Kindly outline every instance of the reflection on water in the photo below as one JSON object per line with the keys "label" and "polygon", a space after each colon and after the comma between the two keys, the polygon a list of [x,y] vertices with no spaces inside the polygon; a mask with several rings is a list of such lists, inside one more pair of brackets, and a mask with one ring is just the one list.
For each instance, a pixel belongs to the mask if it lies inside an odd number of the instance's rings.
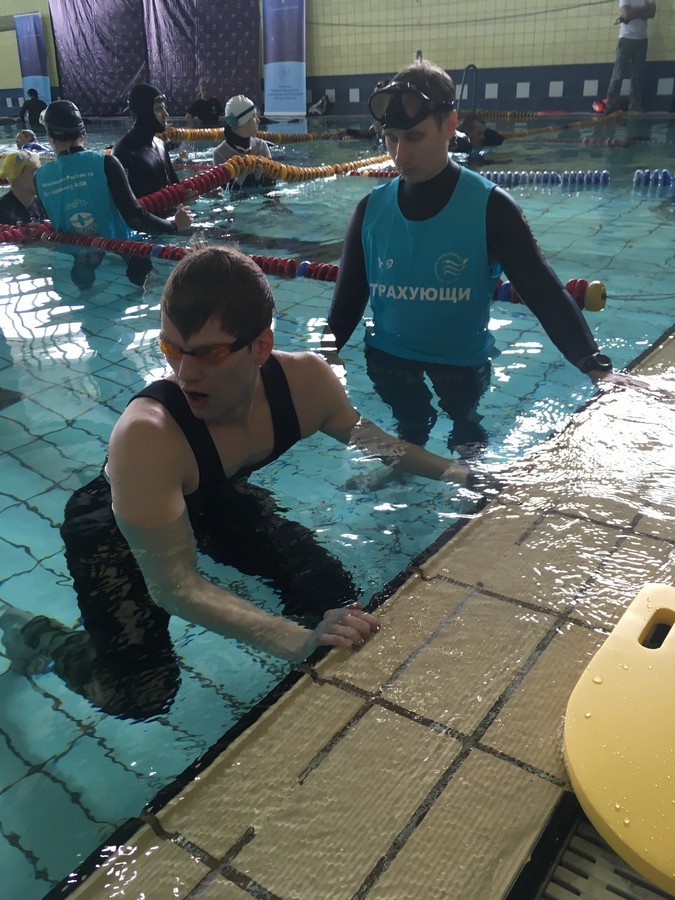
{"label": "reflection on water", "polygon": [[675,501],[675,373],[645,378],[650,390],[614,387],[597,397],[579,415],[577,423],[540,448],[531,451],[523,462],[498,472],[506,485],[498,501],[483,514],[496,521],[489,527],[498,531],[499,521],[515,517],[523,522],[522,548],[535,553],[536,561],[528,574],[532,598],[558,610],[574,608],[573,617],[596,627],[611,628],[645,581],[673,582]]}

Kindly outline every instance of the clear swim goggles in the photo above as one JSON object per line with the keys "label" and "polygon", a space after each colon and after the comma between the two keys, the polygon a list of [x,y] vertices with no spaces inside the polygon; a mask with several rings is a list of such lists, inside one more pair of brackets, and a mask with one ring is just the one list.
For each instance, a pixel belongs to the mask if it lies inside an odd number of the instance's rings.
{"label": "clear swim goggles", "polygon": [[434,112],[448,112],[455,108],[454,102],[447,100],[434,100],[414,86],[408,83],[392,82],[383,88],[374,92],[367,101],[372,117],[381,124],[383,128],[396,128],[406,130],[418,124]]}

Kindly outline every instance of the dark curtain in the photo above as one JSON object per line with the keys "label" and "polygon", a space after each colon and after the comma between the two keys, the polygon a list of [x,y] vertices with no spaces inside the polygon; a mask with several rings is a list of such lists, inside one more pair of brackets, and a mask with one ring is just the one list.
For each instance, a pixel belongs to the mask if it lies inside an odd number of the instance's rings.
{"label": "dark curtain", "polygon": [[102,2],[87,0],[48,0],[56,48],[62,98],[72,100],[80,109],[83,114],[109,116],[122,115],[126,107],[129,87],[138,81],[146,81],[148,76],[146,43],[143,20],[143,0],[106,0]]}
{"label": "dark curtain", "polygon": [[208,79],[212,93],[224,102],[233,94],[244,93],[256,103],[260,103],[260,25],[258,0],[109,0],[49,0],[60,78],[61,96],[76,103],[84,114],[107,116],[122,115],[126,109],[129,89],[135,82],[149,81],[165,93],[170,114],[181,117],[197,95],[199,79]]}

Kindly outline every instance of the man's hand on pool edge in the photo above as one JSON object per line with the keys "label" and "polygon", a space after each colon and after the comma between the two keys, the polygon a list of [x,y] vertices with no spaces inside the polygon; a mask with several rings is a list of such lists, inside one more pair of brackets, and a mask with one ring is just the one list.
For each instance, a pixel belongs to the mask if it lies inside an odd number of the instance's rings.
{"label": "man's hand on pool edge", "polygon": [[328,610],[319,624],[312,632],[305,645],[305,656],[309,655],[320,646],[329,646],[342,647],[348,649],[357,649],[367,641],[378,631],[380,627],[377,617],[364,611],[358,602],[342,608]]}
{"label": "man's hand on pool edge", "polygon": [[647,380],[628,374],[612,372],[603,372],[595,370],[591,370],[588,375],[598,387],[604,388],[608,388],[614,385],[644,391],[650,393],[663,394],[663,390],[652,387]]}

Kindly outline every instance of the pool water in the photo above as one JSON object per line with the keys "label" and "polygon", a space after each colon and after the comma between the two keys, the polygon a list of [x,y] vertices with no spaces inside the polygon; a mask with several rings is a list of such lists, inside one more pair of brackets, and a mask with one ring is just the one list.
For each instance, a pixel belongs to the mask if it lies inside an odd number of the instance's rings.
{"label": "pool water", "polygon": [[[0,600],[34,614],[43,613],[75,626],[79,614],[58,531],[69,494],[99,472],[110,430],[132,393],[166,371],[156,347],[159,295],[172,264],[158,260],[143,291],[128,282],[121,260],[108,254],[97,270],[95,287],[82,293],[70,281],[71,256],[53,247],[0,245],[0,358],[2,477],[0,488]],[[96,710],[49,672],[29,678],[17,674],[0,657],[0,864],[5,875],[5,898],[39,898],[227,731],[290,670],[284,662],[175,619],[170,626],[182,667],[182,685],[170,712],[145,722],[119,721]],[[631,118],[620,124],[609,122],[521,136],[486,154],[485,170],[609,170],[610,185],[576,188],[529,185],[512,189],[545,253],[563,281],[576,276],[605,281],[609,299],[604,312],[585,314],[596,338],[618,368],[626,367],[672,325],[675,312],[672,190],[632,188],[634,170],[673,165],[674,122]],[[352,571],[366,599],[381,588],[473,506],[475,498],[449,486],[412,479],[375,488],[380,465],[317,435],[251,479],[270,488],[295,519],[313,528]],[[561,427],[594,390],[590,382],[562,359],[532,315],[522,306],[496,302],[492,322],[498,348],[491,388],[480,404],[490,441],[483,458],[494,467],[512,464]],[[343,230],[355,203],[378,182],[367,178],[341,177],[278,187],[273,197],[201,199],[193,207],[206,239],[234,242],[245,252],[338,263]],[[270,277],[277,301],[276,343],[283,350],[317,349],[333,290],[329,283]],[[343,350],[340,374],[354,406],[385,429],[392,429],[391,415],[374,394],[363,363],[361,328]],[[311,141],[277,147],[274,156],[296,166],[342,162],[375,154],[366,142]],[[273,611],[279,608],[275,594],[258,580],[205,560],[201,571]],[[122,122],[93,128],[89,146],[103,147],[124,129]],[[445,456],[449,423],[441,414],[427,446]],[[191,159],[209,159],[208,145],[185,143]],[[0,153],[11,148],[12,135],[7,127],[0,132]],[[608,146],[608,137],[630,138],[630,146]]]}

